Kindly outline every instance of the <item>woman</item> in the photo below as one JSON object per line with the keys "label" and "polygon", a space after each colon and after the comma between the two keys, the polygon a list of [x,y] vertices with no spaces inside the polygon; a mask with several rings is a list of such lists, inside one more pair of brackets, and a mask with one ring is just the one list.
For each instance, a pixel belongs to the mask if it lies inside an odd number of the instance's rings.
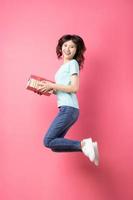
{"label": "woman", "polygon": [[79,116],[79,108],[78,99],[76,94],[79,88],[79,75],[81,68],[83,68],[84,59],[85,45],[83,40],[80,36],[76,35],[64,35],[59,39],[57,44],[56,51],[58,58],[62,58],[63,62],[58,70],[55,75],[55,84],[48,81],[42,81],[41,85],[41,89],[39,90],[40,94],[47,92],[51,90],[56,94],[57,98],[57,103],[59,111],[48,130],[44,138],[44,145],[49,148],[53,151],[58,152],[82,152],[91,160],[89,161],[93,162],[97,167],[99,163],[98,148],[97,142],[92,142],[92,138],[83,139],[82,141],[72,140],[65,138],[64,137],[68,131],[71,126],[76,122]]}

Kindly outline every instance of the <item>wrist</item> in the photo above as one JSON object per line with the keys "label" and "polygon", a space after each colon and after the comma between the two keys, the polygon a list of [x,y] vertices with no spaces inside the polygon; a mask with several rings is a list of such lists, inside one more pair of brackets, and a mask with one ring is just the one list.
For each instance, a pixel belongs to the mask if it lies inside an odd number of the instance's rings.
{"label": "wrist", "polygon": [[51,85],[53,90],[56,90],[56,87],[55,83],[52,83]]}

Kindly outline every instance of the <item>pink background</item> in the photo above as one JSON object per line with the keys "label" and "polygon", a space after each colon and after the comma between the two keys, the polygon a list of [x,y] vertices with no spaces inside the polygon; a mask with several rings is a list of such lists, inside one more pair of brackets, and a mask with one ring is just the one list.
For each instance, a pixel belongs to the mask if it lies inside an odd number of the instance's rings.
{"label": "pink background", "polygon": [[[133,52],[133,31],[132,24],[133,16],[132,12],[133,4],[130,0],[113,1],[105,0],[100,1],[96,0],[71,1],[53,0],[44,1],[38,0],[25,0],[21,1],[13,0],[1,0],[0,7],[0,36],[1,98],[0,108],[1,112],[0,119],[1,123],[0,132],[0,200],[55,200],[60,199],[64,200],[68,199],[85,200],[133,200],[133,156],[132,152],[133,142],[133,64],[131,52]],[[57,41],[62,35],[68,33],[73,34],[78,34],[83,37],[87,48],[85,65],[80,77],[80,90],[78,94],[81,111],[80,117],[78,121],[72,128],[66,137],[80,140],[86,137],[91,137],[99,142],[100,158],[100,166],[97,168],[84,156],[80,153],[63,153],[57,154],[43,147],[42,141],[43,136],[57,112],[56,101],[56,96],[47,97],[38,95],[26,90],[26,83],[31,73],[46,77],[52,80],[54,79],[54,75],[61,62],[56,58],[55,49]]]}

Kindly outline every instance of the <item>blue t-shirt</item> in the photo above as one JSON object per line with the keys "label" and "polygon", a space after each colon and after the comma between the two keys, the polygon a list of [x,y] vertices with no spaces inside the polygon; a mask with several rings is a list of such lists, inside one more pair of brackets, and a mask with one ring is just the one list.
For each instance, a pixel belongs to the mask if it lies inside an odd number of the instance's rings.
{"label": "blue t-shirt", "polygon": [[[55,76],[55,82],[58,84],[66,85],[70,85],[71,83],[71,75],[77,73],[75,74],[79,75],[79,66],[78,62],[74,59],[73,59],[68,62],[63,64],[56,73]],[[77,97],[76,93],[67,93],[62,91],[58,91],[56,92],[57,98],[57,103],[58,107],[66,105],[67,106],[76,107],[74,108],[79,108],[78,100]]]}

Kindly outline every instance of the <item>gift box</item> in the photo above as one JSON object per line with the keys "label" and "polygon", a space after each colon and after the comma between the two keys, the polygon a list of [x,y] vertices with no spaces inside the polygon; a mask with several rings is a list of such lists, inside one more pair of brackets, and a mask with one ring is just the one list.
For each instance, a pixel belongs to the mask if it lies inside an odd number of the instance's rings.
{"label": "gift box", "polygon": [[[31,75],[28,80],[27,84],[26,89],[30,90],[34,92],[38,92],[39,90],[40,88],[41,90],[41,86],[38,85],[41,84],[41,81],[46,80],[46,81],[50,81],[50,82],[54,83],[54,82],[39,76],[33,75]],[[48,96],[50,96],[53,92],[53,90],[51,90],[49,91],[41,94]]]}

